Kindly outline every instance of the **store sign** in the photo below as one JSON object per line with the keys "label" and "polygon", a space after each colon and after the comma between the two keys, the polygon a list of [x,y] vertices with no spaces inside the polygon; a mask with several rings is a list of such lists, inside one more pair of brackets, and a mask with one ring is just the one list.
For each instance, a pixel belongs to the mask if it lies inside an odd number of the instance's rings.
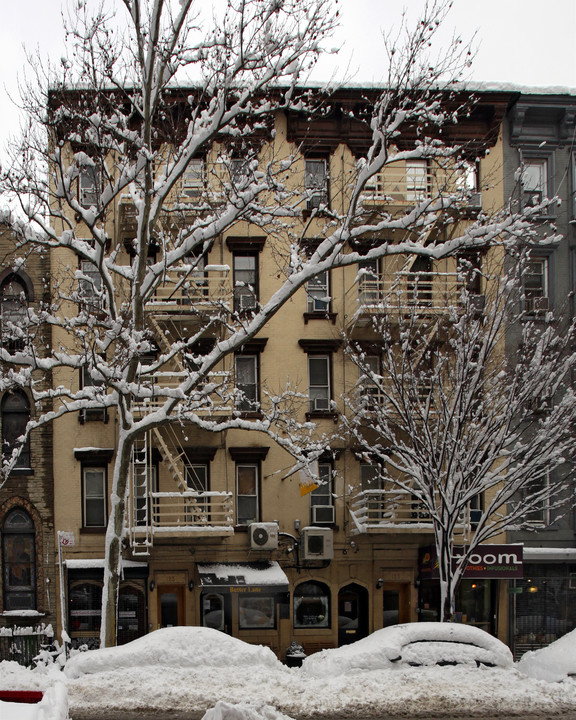
{"label": "store sign", "polygon": [[[474,549],[469,558],[463,578],[472,579],[476,578],[493,579],[523,578],[523,545],[480,545]],[[420,574],[423,579],[439,579],[437,554],[435,548],[430,547],[421,550],[420,567]],[[455,546],[454,552],[457,557],[461,555],[468,549],[463,546]],[[452,561],[456,565],[456,558]]]}

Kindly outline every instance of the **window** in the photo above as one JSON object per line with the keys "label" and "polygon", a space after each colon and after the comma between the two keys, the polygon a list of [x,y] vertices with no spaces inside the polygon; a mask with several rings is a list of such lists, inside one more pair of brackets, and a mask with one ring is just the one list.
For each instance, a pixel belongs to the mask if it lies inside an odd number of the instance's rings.
{"label": "window", "polygon": [[4,281],[0,289],[1,297],[1,330],[3,346],[12,351],[22,350],[24,346],[24,333],[26,328],[28,300],[25,285],[16,275],[10,275]]}
{"label": "window", "polygon": [[544,257],[532,257],[528,259],[523,277],[525,308],[528,313],[537,313],[547,310],[549,306],[548,279],[548,258]]}
{"label": "window", "polygon": [[294,592],[294,628],[326,628],[330,627],[330,592],[328,587],[322,583],[310,581],[302,583],[295,587]]}
{"label": "window", "polygon": [[192,255],[185,258],[184,262],[185,266],[190,269],[186,273],[186,278],[183,285],[183,294],[192,300],[201,299],[208,295],[208,278],[206,268],[206,259],[205,255],[200,255],[196,256]]}
{"label": "window", "polygon": [[317,487],[310,493],[311,521],[311,525],[329,525],[334,523],[333,486],[333,468],[332,463],[319,462],[318,467],[318,474],[319,482]]}
{"label": "window", "polygon": [[191,159],[184,172],[182,182],[182,193],[184,197],[195,199],[201,196],[205,188],[205,164],[203,159]]}
{"label": "window", "polygon": [[106,467],[83,467],[82,471],[83,489],[83,526],[88,528],[93,527],[103,528],[106,524]]}
{"label": "window", "polygon": [[36,609],[35,533],[35,529],[31,517],[21,508],[12,509],[6,516],[2,526],[2,554],[4,611],[32,610]]}
{"label": "window", "polygon": [[359,302],[363,305],[368,305],[378,303],[381,296],[382,285],[379,267],[379,260],[375,259],[359,261],[358,268],[359,273],[358,282],[358,286]]}
{"label": "window", "polygon": [[191,499],[190,508],[190,513],[193,517],[189,519],[197,520],[198,513],[204,516],[203,519],[208,520],[207,514],[209,511],[209,498],[204,494],[208,492],[209,486],[208,465],[203,463],[201,464],[187,464],[185,467],[186,482],[188,489],[205,496]]}
{"label": "window", "polygon": [[409,304],[421,307],[432,307],[433,287],[432,262],[429,258],[422,256],[418,256],[413,262],[407,275],[407,295]]}
{"label": "window", "polygon": [[308,358],[309,382],[309,408],[310,412],[326,412],[330,410],[331,391],[330,374],[330,355],[310,355]]}
{"label": "window", "polygon": [[101,275],[98,269],[92,262],[85,260],[80,260],[80,267],[79,292],[80,297],[89,310],[97,310],[101,309],[103,304],[102,291],[103,284]]}
{"label": "window", "polygon": [[409,202],[420,202],[425,199],[430,197],[430,188],[428,174],[428,161],[425,159],[406,160],[406,200]]}
{"label": "window", "polygon": [[312,313],[325,313],[329,311],[330,306],[329,283],[329,275],[328,271],[324,271],[308,281],[306,286],[307,302],[307,312]]}
{"label": "window", "polygon": [[382,399],[379,383],[379,378],[381,374],[381,359],[379,355],[373,354],[366,354],[363,359],[363,367],[359,367],[361,385],[360,392],[367,409],[372,410],[378,406]]}
{"label": "window", "polygon": [[[80,385],[81,389],[90,388],[103,388],[104,382],[102,378],[95,379],[92,373],[92,367],[85,365],[81,368],[80,375]],[[97,421],[107,421],[107,411],[105,407],[93,407],[80,410],[79,416],[80,422]],[[96,401],[97,392],[95,392],[93,397]]]}
{"label": "window", "polygon": [[13,391],[5,394],[2,400],[1,408],[2,424],[2,454],[5,459],[9,458],[15,448],[21,447],[20,454],[14,467],[18,469],[30,468],[31,457],[29,436],[22,445],[19,440],[24,434],[30,418],[30,405],[27,397],[22,391]]}
{"label": "window", "polygon": [[242,526],[246,526],[259,520],[259,463],[236,463],[236,503],[237,525]]}
{"label": "window", "polygon": [[375,464],[361,463],[360,468],[360,473],[361,489],[365,496],[367,512],[367,522],[369,523],[378,521],[384,517],[384,507],[385,507],[383,487],[383,480],[379,466]]}
{"label": "window", "polygon": [[550,480],[548,472],[543,471],[542,474],[530,480],[524,491],[524,496],[528,499],[533,498],[537,508],[526,514],[526,521],[528,525],[535,526],[546,526],[550,524],[550,501],[549,490]]}
{"label": "window", "polygon": [[534,158],[530,159],[524,159],[521,179],[523,203],[525,205],[533,205],[541,203],[548,195],[548,164],[546,158]]}
{"label": "window", "polygon": [[260,409],[259,396],[258,369],[258,355],[246,355],[235,355],[235,387],[237,392],[235,403],[236,409],[245,412],[256,412]]}
{"label": "window", "polygon": [[233,261],[234,303],[234,309],[237,311],[243,311],[255,309],[257,304],[258,290],[257,255],[253,254],[234,254]]}
{"label": "window", "polygon": [[248,595],[240,595],[238,600],[239,620],[239,629],[272,629],[276,627],[275,619],[276,615],[275,608],[275,598],[272,596],[264,596],[260,595],[256,597]]}
{"label": "window", "polygon": [[305,159],[305,185],[307,200],[307,209],[312,210],[328,204],[328,176],[326,158],[318,159]]}
{"label": "window", "polygon": [[79,178],[79,202],[82,207],[87,208],[97,205],[100,185],[100,179],[98,169],[94,166],[81,167]]}

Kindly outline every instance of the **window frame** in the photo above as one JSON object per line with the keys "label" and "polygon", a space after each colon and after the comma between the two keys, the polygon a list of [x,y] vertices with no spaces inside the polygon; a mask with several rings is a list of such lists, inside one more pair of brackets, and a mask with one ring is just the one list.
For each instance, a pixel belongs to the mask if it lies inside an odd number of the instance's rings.
{"label": "window frame", "polygon": [[[78,176],[78,202],[82,208],[87,209],[97,205],[101,191],[101,172],[94,163],[93,165],[84,165],[80,168]],[[91,180],[91,183],[84,183],[85,179]]]}
{"label": "window frame", "polygon": [[[259,522],[261,517],[260,500],[261,464],[257,461],[237,461],[235,464],[235,517],[237,527],[246,527],[255,522]],[[239,493],[239,484],[241,479],[238,471],[249,468],[254,471],[254,493]],[[254,510],[250,518],[240,518],[239,513],[240,498],[253,498]]]}
{"label": "window frame", "polygon": [[[82,493],[82,529],[90,531],[105,531],[108,519],[108,470],[107,465],[100,463],[82,463],[81,467]],[[93,472],[101,471],[102,495],[89,496],[87,492],[87,473]],[[88,523],[88,514],[87,503],[89,499],[94,500],[99,500],[101,504],[102,516],[103,523]]]}
{"label": "window frame", "polygon": [[306,282],[306,312],[315,315],[325,315],[330,312],[331,308],[330,283],[330,272],[326,269]]}
{"label": "window frame", "polygon": [[[17,506],[10,509],[3,518],[0,535],[1,536],[2,584],[3,611],[11,611],[36,610],[38,605],[37,590],[38,578],[36,556],[36,528],[32,516],[23,507]],[[28,567],[29,583],[19,585],[10,582],[11,578],[10,570],[15,565],[24,565],[25,560]],[[24,541],[23,552],[27,553],[27,557],[16,560],[9,560],[9,544],[14,545],[19,539]],[[28,522],[25,527],[8,527],[11,516],[21,513]],[[11,599],[20,595],[29,596],[30,601],[26,607],[12,607]]]}
{"label": "window frame", "polygon": [[[237,312],[247,312],[251,310],[255,310],[259,301],[259,265],[257,252],[242,251],[233,251],[233,282],[234,310]],[[252,260],[254,264],[254,268],[238,268],[236,263],[242,259],[248,259]],[[239,279],[238,275],[242,273],[249,273],[253,274],[253,282],[245,279]],[[251,298],[245,305],[242,298]]]}
{"label": "window frame", "polygon": [[[325,583],[320,582],[313,580],[307,580],[300,583],[294,587],[293,596],[293,627],[296,629],[331,629],[331,594],[329,586]],[[312,622],[308,623],[298,619],[300,609],[304,603],[305,598],[310,598],[319,601],[324,610],[323,616],[316,612],[316,618],[321,618],[319,622]],[[311,592],[314,588],[318,591],[315,595]],[[305,587],[306,593],[302,592]]]}
{"label": "window frame", "polygon": [[[327,413],[331,412],[332,391],[332,353],[308,353],[307,357],[308,373],[308,395],[309,399],[308,408],[308,413]],[[312,384],[312,373],[311,362],[323,360],[326,368],[326,384]],[[326,408],[321,408],[317,407],[317,400],[326,401]],[[325,389],[325,393],[321,395],[317,394],[321,389]]]}
{"label": "window frame", "polygon": [[[261,405],[260,400],[260,353],[236,353],[234,357],[234,382],[235,390],[242,393],[243,397],[235,397],[235,409],[243,413],[260,412]],[[243,361],[247,361],[245,366],[251,368],[252,377],[250,382],[239,383],[239,364]],[[246,393],[246,389],[253,388],[253,399]]]}
{"label": "window frame", "polygon": [[[524,208],[534,204],[539,204],[550,196],[550,191],[549,158],[544,156],[535,156],[529,155],[522,158],[521,184],[522,194],[522,204]],[[526,178],[530,176],[532,172],[526,172],[530,169],[533,170],[539,168],[537,181],[528,187],[527,186]],[[530,178],[531,183],[534,178]]]}
{"label": "window frame", "polygon": [[206,163],[204,158],[192,158],[189,161],[182,175],[182,185],[181,194],[183,198],[195,200],[201,197],[204,193],[206,189]]}
{"label": "window frame", "polygon": [[[21,436],[31,418],[31,404],[26,393],[18,389],[5,392],[0,403],[0,416],[2,424],[1,436],[2,442],[2,457],[5,458],[10,454],[15,446],[15,442],[9,442],[5,432],[12,428],[8,418],[13,417],[20,416],[20,425],[9,435],[14,435],[14,439]],[[31,472],[31,442],[30,433],[28,435],[12,472],[16,471],[22,473]],[[9,396],[21,398],[22,404],[20,408],[6,408]],[[25,424],[23,421],[24,415],[27,418]],[[17,419],[11,422],[17,423]]]}
{"label": "window frame", "polygon": [[[304,180],[304,188],[306,192],[306,210],[311,211],[321,209],[322,206],[329,207],[329,165],[327,157],[324,156],[320,157],[305,157]],[[311,168],[323,168],[319,173]]]}
{"label": "window frame", "polygon": [[[25,345],[25,341],[20,338],[12,338],[8,336],[12,333],[6,333],[4,327],[5,321],[18,328],[26,329],[29,302],[30,302],[27,283],[24,278],[17,273],[10,273],[4,278],[0,284],[0,318],[1,338],[2,346],[6,347],[9,351],[15,351],[22,350]],[[5,291],[14,284],[18,284],[21,289],[19,293],[7,295]],[[9,307],[10,309],[8,316],[6,311]]]}
{"label": "window frame", "polygon": [[[106,406],[95,408],[86,408],[79,411],[79,420],[81,424],[91,421],[95,421],[108,422],[108,414]],[[104,387],[104,381],[94,381],[89,371],[90,367],[86,363],[79,369],[79,379],[80,391],[87,387]]]}
{"label": "window frame", "polygon": [[418,203],[431,198],[430,167],[429,160],[425,158],[414,158],[405,160],[406,201],[410,203]]}
{"label": "window frame", "polygon": [[[528,314],[538,314],[549,309],[551,303],[550,292],[550,259],[548,255],[544,254],[534,254],[530,253],[522,279],[522,284],[524,308]],[[526,282],[529,277],[538,277],[542,278],[541,282],[537,283],[533,287],[527,286]],[[541,272],[529,272],[530,265],[541,264],[542,268]]]}
{"label": "window frame", "polygon": [[103,285],[103,281],[102,276],[96,265],[90,260],[79,258],[79,263],[78,294],[81,303],[91,310],[100,311],[104,305],[104,299],[102,295]]}

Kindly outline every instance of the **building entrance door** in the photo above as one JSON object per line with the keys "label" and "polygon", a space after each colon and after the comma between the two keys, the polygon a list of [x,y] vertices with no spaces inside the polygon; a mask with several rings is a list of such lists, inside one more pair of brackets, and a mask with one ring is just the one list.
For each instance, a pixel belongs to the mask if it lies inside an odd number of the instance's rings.
{"label": "building entrance door", "polygon": [[369,604],[369,600],[368,591],[363,587],[354,583],[344,587],[339,591],[338,598],[338,646],[348,644],[367,636],[368,632]]}
{"label": "building entrance door", "polygon": [[410,608],[409,603],[410,591],[410,587],[409,583],[383,583],[383,620],[382,627],[386,627],[410,621]]}
{"label": "building entrance door", "polygon": [[185,624],[185,597],[183,585],[160,585],[157,590],[159,627],[171,627]]}

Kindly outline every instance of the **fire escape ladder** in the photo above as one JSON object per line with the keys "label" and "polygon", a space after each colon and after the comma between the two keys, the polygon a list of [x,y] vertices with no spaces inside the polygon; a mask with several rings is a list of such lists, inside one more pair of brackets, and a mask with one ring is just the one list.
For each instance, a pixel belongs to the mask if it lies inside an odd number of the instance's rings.
{"label": "fire escape ladder", "polygon": [[151,501],[149,484],[151,461],[151,451],[149,433],[145,432],[139,439],[135,441],[132,450],[130,508],[130,539],[133,555],[149,555],[149,550],[152,544],[152,534]]}

